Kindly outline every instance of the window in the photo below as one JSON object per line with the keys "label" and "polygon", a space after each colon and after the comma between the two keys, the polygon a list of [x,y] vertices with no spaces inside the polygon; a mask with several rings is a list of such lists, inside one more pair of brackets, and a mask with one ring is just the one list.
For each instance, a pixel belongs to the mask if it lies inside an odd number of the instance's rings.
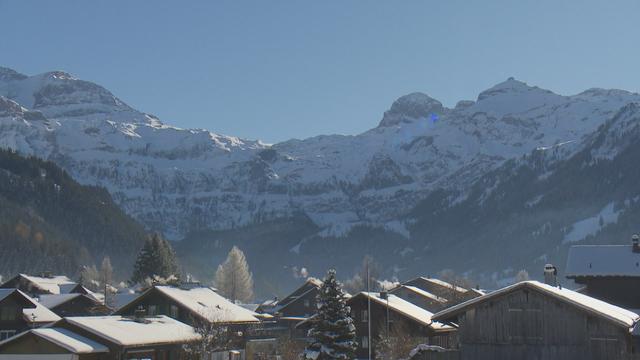
{"label": "window", "polygon": [[10,321],[16,319],[17,309],[18,308],[6,306],[8,307],[2,307],[0,311],[0,320]]}
{"label": "window", "polygon": [[306,308],[310,307],[310,301],[307,299],[305,299],[304,302],[304,307],[308,307]]}
{"label": "window", "polygon": [[361,340],[361,347],[367,349],[369,348],[369,341],[368,337],[364,336]]}
{"label": "window", "polygon": [[155,305],[149,305],[148,310],[148,314],[149,316],[153,316],[157,314],[157,306]]}
{"label": "window", "polygon": [[16,331],[14,330],[0,330],[0,341],[5,340],[15,335]]}
{"label": "window", "polygon": [[361,321],[364,322],[368,322],[368,311],[366,310],[362,310],[361,313]]}
{"label": "window", "polygon": [[178,318],[178,307],[175,305],[171,305],[170,308],[170,317],[174,318]]}

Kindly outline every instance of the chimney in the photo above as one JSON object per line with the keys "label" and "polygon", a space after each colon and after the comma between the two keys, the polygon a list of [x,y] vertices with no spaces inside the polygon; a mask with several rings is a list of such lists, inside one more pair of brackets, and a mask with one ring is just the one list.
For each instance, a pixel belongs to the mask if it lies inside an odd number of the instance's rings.
{"label": "chimney", "polygon": [[544,267],[544,280],[545,284],[553,286],[557,286],[557,271],[556,267],[551,264],[546,264]]}
{"label": "chimney", "polygon": [[635,252],[640,252],[640,235],[636,234],[635,233],[632,237],[632,251]]}
{"label": "chimney", "polygon": [[382,291],[379,293],[379,297],[384,300],[387,300],[388,298],[388,292],[386,291]]}
{"label": "chimney", "polygon": [[146,310],[141,306],[139,306],[134,312],[134,321],[143,323],[145,322]]}

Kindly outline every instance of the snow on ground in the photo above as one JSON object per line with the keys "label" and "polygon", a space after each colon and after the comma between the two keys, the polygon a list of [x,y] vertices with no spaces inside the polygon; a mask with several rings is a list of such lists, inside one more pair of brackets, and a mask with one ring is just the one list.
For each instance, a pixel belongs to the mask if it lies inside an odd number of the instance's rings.
{"label": "snow on ground", "polygon": [[612,202],[604,207],[600,212],[592,217],[578,221],[572,225],[571,229],[572,230],[565,234],[562,242],[565,244],[567,243],[578,242],[590,235],[594,235],[604,227],[609,224],[615,223],[617,222],[620,211],[614,211],[614,203]]}

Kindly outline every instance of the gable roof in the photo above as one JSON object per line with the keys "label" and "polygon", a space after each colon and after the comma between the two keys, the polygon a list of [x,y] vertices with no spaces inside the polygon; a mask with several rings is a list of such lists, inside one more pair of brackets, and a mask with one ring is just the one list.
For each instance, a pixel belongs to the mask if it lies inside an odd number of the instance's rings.
{"label": "gable roof", "polygon": [[424,281],[433,284],[434,284],[442,288],[445,288],[449,290],[453,290],[460,293],[465,293],[469,290],[468,289],[455,285],[452,284],[448,282],[435,278],[419,277]]}
{"label": "gable roof", "polygon": [[398,291],[398,290],[402,289],[406,289],[424,298],[430,299],[440,303],[446,303],[448,300],[442,297],[437,296],[431,293],[419,288],[414,286],[402,285],[392,290],[392,292]]}
{"label": "gable roof", "polygon": [[143,321],[137,321],[133,319],[120,316],[100,316],[78,317],[67,317],[60,321],[80,328],[112,343],[123,346],[140,346],[158,344],[170,344],[190,342],[199,339],[200,336],[196,333],[192,327],[169,317],[162,315],[161,316],[145,317]]}
{"label": "gable roof", "polygon": [[631,245],[576,245],[570,247],[568,255],[566,269],[565,273],[568,278],[574,278],[584,276],[627,276],[640,277],[640,252],[634,252]]}
{"label": "gable roof", "polygon": [[18,289],[0,289],[0,301],[15,293],[21,299],[23,307],[22,310],[24,320],[29,323],[48,323],[60,320],[60,317],[25,293]]}
{"label": "gable roof", "polygon": [[232,323],[252,323],[259,322],[255,312],[251,311],[233,303],[215,292],[213,289],[206,287],[197,287],[185,289],[169,286],[154,286],[128,304],[120,308],[119,313],[131,306],[135,306],[137,302],[153,292],[158,292],[170,298],[187,309],[193,314],[201,317],[211,322]]}
{"label": "gable roof", "polygon": [[524,281],[503,288],[485,295],[467,301],[436,313],[433,318],[438,321],[446,321],[451,319],[464,312],[468,309],[486,301],[505,295],[512,292],[524,289],[529,289],[537,291],[545,295],[550,296],[598,316],[602,317],[611,321],[618,325],[631,329],[640,319],[639,315],[630,311],[594,298],[568,289],[551,286],[537,281]]}
{"label": "gable roof", "polygon": [[83,297],[87,299],[93,303],[102,305],[102,302],[98,300],[95,296],[78,293],[71,293],[69,294],[43,295],[38,298],[38,302],[42,305],[50,309],[57,307],[64,304],[77,298]]}
{"label": "gable roof", "polygon": [[280,306],[277,306],[275,310],[276,312],[280,312],[291,305],[296,303],[301,299],[302,299],[313,292],[317,291],[320,289],[316,287],[310,287],[307,291],[294,298],[290,301]]}
{"label": "gable roof", "polygon": [[361,292],[348,300],[347,303],[350,303],[360,297],[364,297],[384,306],[389,306],[390,309],[423,325],[436,329],[447,329],[451,327],[432,320],[433,313],[430,312],[399,297],[392,294],[387,294],[387,299],[381,298],[379,293],[367,292]]}
{"label": "gable roof", "polygon": [[19,290],[14,288],[2,288],[4,289],[0,289],[0,301],[1,301],[15,293],[17,294],[17,295],[21,300],[24,306],[27,307],[35,308],[36,306],[30,297]]}
{"label": "gable roof", "polygon": [[42,338],[75,354],[104,353],[110,351],[107,347],[92,340],[86,338],[69,330],[60,328],[40,328],[38,329],[34,329],[21,333],[2,342],[0,342],[0,346],[15,341],[28,334],[32,334],[41,338]]}
{"label": "gable roof", "polygon": [[61,275],[54,276],[48,277],[42,277],[23,274],[20,274],[20,276],[26,279],[42,290],[48,291],[52,294],[57,294],[64,293],[65,290],[71,290],[76,283],[70,280],[67,276]]}
{"label": "gable roof", "polygon": [[322,281],[316,278],[310,277],[299,287],[286,297],[279,301],[277,305],[283,306],[283,307],[287,305],[291,302],[295,300],[306,293],[310,290],[320,288],[322,284]]}

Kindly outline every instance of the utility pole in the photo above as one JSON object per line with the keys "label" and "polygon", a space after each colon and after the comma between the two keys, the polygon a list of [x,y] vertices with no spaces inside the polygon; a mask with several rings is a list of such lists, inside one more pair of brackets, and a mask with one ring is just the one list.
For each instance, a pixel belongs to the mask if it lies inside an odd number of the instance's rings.
{"label": "utility pole", "polygon": [[371,304],[370,281],[369,266],[369,262],[367,259],[367,297],[368,305],[367,311],[368,339],[368,360],[371,360],[372,351],[371,350],[372,346],[371,335]]}

